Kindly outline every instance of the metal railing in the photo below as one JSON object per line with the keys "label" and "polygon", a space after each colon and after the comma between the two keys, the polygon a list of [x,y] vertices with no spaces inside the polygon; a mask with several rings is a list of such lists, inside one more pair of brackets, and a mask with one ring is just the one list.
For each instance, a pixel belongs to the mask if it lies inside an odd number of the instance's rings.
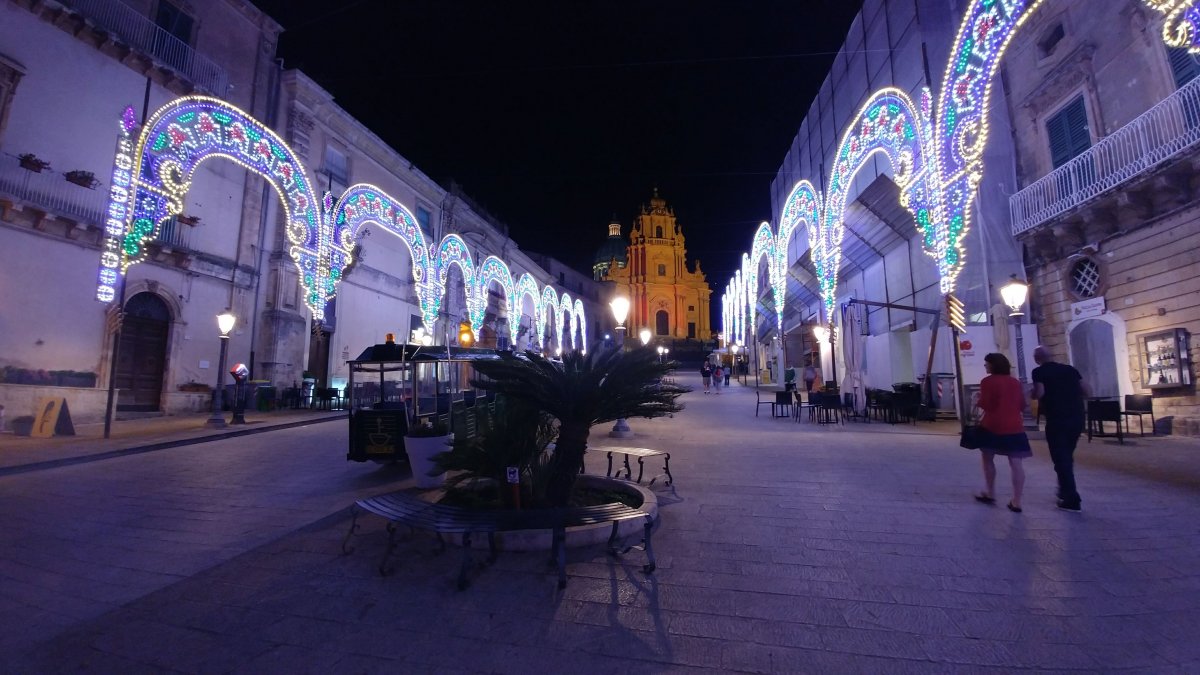
{"label": "metal railing", "polygon": [[161,224],[158,236],[154,241],[164,248],[186,251],[191,250],[190,243],[190,235],[192,226],[179,222],[176,218],[172,217]]}
{"label": "metal railing", "polygon": [[190,80],[199,87],[218,96],[224,96],[227,92],[228,77],[224,69],[134,9],[118,0],[60,0],[64,5],[81,14],[132,47],[147,54]]}
{"label": "metal railing", "polygon": [[106,204],[107,190],[101,186],[94,189],[89,189],[67,181],[62,173],[51,170],[38,173],[21,167],[18,158],[3,155],[0,159],[0,193],[37,208],[58,215],[68,216],[85,223],[100,226]]}
{"label": "metal railing", "polygon": [[1200,140],[1200,78],[1192,80],[1147,111],[1064,165],[1010,197],[1010,209],[1014,236],[1030,230],[1115,187],[1197,145]]}

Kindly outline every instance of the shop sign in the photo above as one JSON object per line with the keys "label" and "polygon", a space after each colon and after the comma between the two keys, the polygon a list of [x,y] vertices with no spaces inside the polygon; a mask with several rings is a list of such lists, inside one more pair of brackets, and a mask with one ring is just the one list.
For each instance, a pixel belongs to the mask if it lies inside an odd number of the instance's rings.
{"label": "shop sign", "polygon": [[1078,320],[1103,315],[1106,311],[1106,306],[1104,296],[1098,296],[1081,302],[1073,303],[1071,306],[1072,320]]}

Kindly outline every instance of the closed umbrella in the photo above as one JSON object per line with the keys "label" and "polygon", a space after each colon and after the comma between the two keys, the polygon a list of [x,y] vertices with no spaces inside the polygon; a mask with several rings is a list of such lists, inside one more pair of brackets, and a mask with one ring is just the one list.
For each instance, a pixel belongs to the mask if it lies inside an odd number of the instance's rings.
{"label": "closed umbrella", "polygon": [[1010,310],[1007,306],[1001,303],[997,303],[991,307],[990,313],[993,324],[993,335],[998,351],[1004,354],[1011,359],[1010,346],[1009,321]]}
{"label": "closed umbrella", "polygon": [[854,409],[861,414],[865,408],[865,390],[862,369],[862,357],[864,349],[862,342],[861,331],[854,305],[847,305],[842,308],[841,322],[842,326],[841,333],[846,375],[843,381],[842,392],[851,391],[854,395]]}

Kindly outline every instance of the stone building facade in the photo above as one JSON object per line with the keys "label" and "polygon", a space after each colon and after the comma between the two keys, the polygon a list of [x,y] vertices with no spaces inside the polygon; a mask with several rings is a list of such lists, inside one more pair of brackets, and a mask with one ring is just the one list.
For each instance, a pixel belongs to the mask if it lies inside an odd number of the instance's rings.
{"label": "stone building facade", "polygon": [[643,206],[633,225],[626,254],[626,265],[609,266],[604,272],[603,279],[614,283],[614,294],[626,294],[632,304],[626,324],[629,336],[637,336],[643,328],[649,328],[655,340],[710,340],[712,336],[709,313],[710,289],[698,260],[690,270],[686,258],[685,238],[672,210],[656,189],[648,207]]}
{"label": "stone building facade", "polygon": [[1160,431],[1196,435],[1200,412],[1192,355],[1200,344],[1200,268],[1195,251],[1200,244],[1200,205],[1196,175],[1200,162],[1200,69],[1195,56],[1163,44],[1161,17],[1138,0],[1105,0],[1104,11],[1064,0],[1048,0],[1012,43],[1003,66],[1003,82],[1018,151],[1017,176],[1021,189],[1011,198],[1013,233],[1024,246],[1041,341],[1081,370],[1096,396],[1121,400],[1128,394],[1150,394]]}
{"label": "stone building facade", "polygon": [[[299,71],[283,71],[274,59],[280,26],[245,0],[180,1],[170,0],[0,0],[0,286],[7,294],[0,317],[0,402],[8,419],[31,412],[40,396],[65,396],[77,421],[103,418],[118,326],[121,337],[115,368],[118,409],[170,412],[207,409],[216,375],[219,345],[215,316],[229,309],[239,320],[229,339],[228,363],[247,363],[254,378],[287,388],[309,371],[326,387],[344,384],[347,360],[391,332],[405,338],[422,321],[406,245],[383,228],[368,226],[357,241],[357,254],[322,322],[314,324],[285,241],[279,195],[266,181],[231,160],[204,161],[195,169],[180,215],[163,223],[144,260],[128,269],[122,302],[97,303],[97,276],[114,155],[123,108],[131,103],[138,122],[182,95],[203,94],[224,100],[276,131],[297,156],[318,191],[339,194],[351,183],[371,183],[411,209],[425,235],[435,243],[456,233],[479,262],[490,253],[504,260],[514,277],[528,273],[539,289],[557,281],[507,236],[507,229],[476,207],[460,189],[437,184],[336,104],[331,96]],[[436,343],[455,342],[458,323],[469,318],[461,267],[449,267],[447,289],[434,330]],[[508,346],[506,299],[489,287],[483,334],[491,334],[497,346]],[[533,306],[523,308],[532,323]]]}

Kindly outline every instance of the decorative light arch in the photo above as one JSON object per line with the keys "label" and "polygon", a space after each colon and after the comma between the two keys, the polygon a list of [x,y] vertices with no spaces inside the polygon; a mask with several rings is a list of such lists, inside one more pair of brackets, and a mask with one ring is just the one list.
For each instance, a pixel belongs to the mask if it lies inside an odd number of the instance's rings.
{"label": "decorative light arch", "polygon": [[163,222],[181,213],[197,167],[208,158],[225,158],[262,177],[277,192],[284,209],[289,252],[299,270],[307,304],[317,319],[323,319],[326,300],[333,292],[337,280],[330,268],[342,252],[333,250],[330,229],[323,227],[317,198],[298,158],[281,138],[244,111],[221,100],[204,96],[189,96],[173,100],[153,113],[139,132],[131,106],[123,112],[110,191],[96,297],[103,302],[113,301],[118,277],[146,257],[145,241],[158,237]]}
{"label": "decorative light arch", "polygon": [[431,328],[438,312],[438,288],[428,274],[430,266],[429,249],[426,237],[412,213],[403,205],[396,201],[375,185],[356,184],[346,190],[333,209],[331,219],[335,235],[333,239],[346,254],[345,260],[349,265],[351,252],[363,226],[369,223],[375,223],[401,239],[406,245],[411,257],[413,281],[425,326]]}
{"label": "decorative light arch", "polygon": [[578,324],[576,335],[577,343],[576,347],[586,352],[587,344],[587,335],[586,318],[584,305],[581,299],[577,298],[574,305],[575,311],[575,319]]}
{"label": "decorative light arch", "polygon": [[516,295],[515,307],[517,311],[518,321],[524,316],[523,301],[525,297],[530,297],[533,306],[532,327],[534,332],[538,337],[538,343],[540,347],[545,328],[545,319],[543,314],[541,294],[536,281],[529,273],[523,273],[518,279],[515,287]]}
{"label": "decorative light arch", "polygon": [[1162,34],[1165,43],[1169,46],[1177,48],[1185,48],[1192,54],[1200,54],[1200,9],[1194,6],[1194,0],[1144,0],[1148,6],[1164,14],[1165,18]]}
{"label": "decorative light arch", "polygon": [[480,264],[479,272],[476,276],[476,284],[475,295],[477,302],[471,314],[472,329],[477,333],[482,329],[485,318],[490,284],[495,283],[499,285],[503,293],[508,313],[512,316],[518,317],[518,322],[509,321],[509,327],[512,343],[515,344],[519,328],[519,311],[514,313],[513,308],[515,294],[511,273],[506,263],[494,255],[489,255]]}
{"label": "decorative light arch", "polygon": [[[239,108],[221,100],[200,95],[178,98],[158,109],[140,131],[131,106],[123,111],[113,167],[97,283],[97,299],[106,303],[114,301],[118,282],[129,267],[146,259],[146,242],[158,236],[163,221],[180,213],[196,169],[204,160],[220,157],[234,162],[265,179],[279,196],[284,209],[289,252],[298,267],[306,303],[316,321],[323,320],[327,301],[334,296],[345,268],[352,262],[354,246],[364,223],[375,223],[404,240],[411,256],[414,285],[426,329],[433,326],[445,297],[448,268],[458,264],[464,278],[464,295],[473,330],[480,330],[485,315],[488,285],[496,281],[504,291],[506,303],[516,306],[516,321],[509,325],[515,343],[521,317],[520,298],[525,293],[533,299],[539,341],[545,342],[546,308],[559,309],[561,300],[551,286],[540,289],[535,279],[526,272],[515,287],[507,264],[489,255],[476,270],[469,247],[458,234],[447,235],[434,252],[410,210],[376,186],[358,183],[345,191],[335,204],[328,192],[319,203],[300,161],[280,137]],[[584,340],[586,319],[582,302],[563,295],[562,310],[569,316],[569,324],[556,317],[559,344],[563,345],[563,331],[569,329],[573,342]]]}
{"label": "decorative light arch", "polygon": [[551,316],[556,317],[554,328],[558,338],[558,345],[562,347],[562,328],[561,313],[559,309],[559,298],[557,293],[551,286],[547,285],[542,290],[539,315],[541,320],[541,327],[539,331],[539,345],[545,348],[547,342],[552,336],[547,334],[548,322]]}

